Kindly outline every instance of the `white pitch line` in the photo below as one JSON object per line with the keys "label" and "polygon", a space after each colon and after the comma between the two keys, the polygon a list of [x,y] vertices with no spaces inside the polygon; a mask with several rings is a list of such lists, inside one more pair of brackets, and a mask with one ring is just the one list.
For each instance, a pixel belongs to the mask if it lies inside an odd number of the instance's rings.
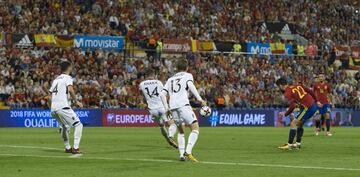
{"label": "white pitch line", "polygon": [[38,149],[53,150],[65,150],[63,149],[58,148],[46,147],[30,146],[13,145],[12,145],[0,145],[0,147],[4,147],[17,148],[32,149]]}
{"label": "white pitch line", "polygon": [[84,154],[76,154],[69,156],[69,158],[78,158],[82,156]]}
{"label": "white pitch line", "polygon": [[[205,161],[201,161],[196,164],[222,165],[239,166],[243,166],[266,167],[284,168],[303,169],[325,170],[344,171],[360,171],[360,169],[356,168],[344,168],[332,167],[310,166],[297,166],[293,165],[273,164],[250,163],[238,162],[219,162]],[[174,160],[149,159],[145,159],[125,158],[121,158],[99,157],[92,157],[76,156],[76,158],[73,157],[75,156],[60,156],[38,155],[33,155],[7,154],[0,154],[0,156],[18,157],[22,157],[45,158],[58,158],[67,159],[72,158],[77,159],[100,160],[108,160],[131,161],[153,162],[168,163],[182,163],[182,162]],[[4,145],[0,145],[0,147],[5,147],[24,148],[39,149],[64,150],[62,149],[46,147],[26,146]]]}

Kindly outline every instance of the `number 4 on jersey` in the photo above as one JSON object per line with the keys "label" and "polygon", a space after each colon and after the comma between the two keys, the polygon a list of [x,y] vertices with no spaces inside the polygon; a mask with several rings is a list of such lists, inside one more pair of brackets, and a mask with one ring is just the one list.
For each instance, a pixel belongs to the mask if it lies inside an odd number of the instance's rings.
{"label": "number 4 on jersey", "polygon": [[157,90],[157,87],[155,87],[153,91],[152,90],[151,95],[148,87],[144,88],[146,89],[147,93],[149,96],[149,97],[153,97],[155,94],[155,96],[159,96],[159,94]]}
{"label": "number 4 on jersey", "polygon": [[56,84],[56,85],[51,92],[52,93],[56,93],[57,95],[58,91],[58,84]]}

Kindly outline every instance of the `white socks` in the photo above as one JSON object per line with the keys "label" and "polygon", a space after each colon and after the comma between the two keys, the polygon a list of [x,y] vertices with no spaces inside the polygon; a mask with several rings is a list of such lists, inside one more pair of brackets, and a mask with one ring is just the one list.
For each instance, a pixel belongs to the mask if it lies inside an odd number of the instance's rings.
{"label": "white socks", "polygon": [[195,145],[198,138],[199,132],[198,130],[192,130],[192,131],[189,136],[188,143],[186,149],[186,153],[188,154],[192,154],[192,150],[194,146]]}
{"label": "white socks", "polygon": [[78,123],[74,128],[75,129],[74,132],[74,149],[78,149],[79,147],[80,141],[81,139],[83,126],[82,123]]}
{"label": "white socks", "polygon": [[69,142],[69,130],[66,126],[62,126],[61,132],[63,140],[64,140],[64,144],[66,149],[70,149],[71,147],[70,143]]}
{"label": "white socks", "polygon": [[173,138],[176,132],[177,128],[178,127],[174,124],[172,124],[169,126],[168,133],[168,137],[169,137]]}
{"label": "white socks", "polygon": [[177,137],[178,143],[178,147],[180,155],[180,157],[183,157],[185,150],[185,136],[186,135],[182,134],[179,133]]}

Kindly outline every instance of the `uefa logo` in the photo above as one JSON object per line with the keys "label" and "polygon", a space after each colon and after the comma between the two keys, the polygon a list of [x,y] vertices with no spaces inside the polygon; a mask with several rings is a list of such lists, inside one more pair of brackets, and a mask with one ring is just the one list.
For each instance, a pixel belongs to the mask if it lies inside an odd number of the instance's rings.
{"label": "uefa logo", "polygon": [[110,113],[108,114],[107,115],[107,123],[110,124],[114,124],[115,122],[115,114]]}

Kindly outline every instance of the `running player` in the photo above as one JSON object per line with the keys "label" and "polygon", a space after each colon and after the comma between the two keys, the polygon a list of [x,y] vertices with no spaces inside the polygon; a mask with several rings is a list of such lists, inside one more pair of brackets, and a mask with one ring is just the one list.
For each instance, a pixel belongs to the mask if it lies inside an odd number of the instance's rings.
{"label": "running player", "polygon": [[[72,67],[71,63],[67,61],[63,61],[60,65],[61,70],[62,74],[57,77],[52,83],[50,90],[51,96],[51,114],[59,123],[61,127],[61,134],[64,141],[65,147],[65,153],[81,154],[79,146],[82,134],[83,126],[75,112],[74,112],[70,106],[70,102],[68,98],[69,93],[75,104],[81,108],[83,107],[82,103],[76,100],[76,95],[73,86],[73,78],[69,75],[72,71]],[[73,149],[69,142],[69,133],[72,126],[74,129],[74,144]]]}
{"label": "running player", "polygon": [[[196,117],[190,105],[189,98],[189,91],[193,94],[198,101],[204,106],[206,103],[200,96],[194,84],[194,80],[192,74],[186,72],[188,69],[188,64],[187,60],[183,59],[179,59],[176,64],[177,73],[175,75],[168,79],[161,94],[161,97],[166,110],[170,110],[173,117],[175,121],[179,128],[178,141],[179,150],[180,154],[180,160],[184,160],[186,159],[193,162],[197,162],[196,158],[192,154],[192,150],[194,146],[197,141],[199,133],[199,125]],[[183,124],[190,126],[191,132],[189,136],[187,145],[185,150],[185,143],[184,128]],[[168,105],[166,97],[167,94],[169,94],[169,105]]]}
{"label": "running player", "polygon": [[[285,78],[281,78],[276,81],[276,84],[284,94],[289,101],[290,105],[286,112],[281,112],[282,116],[287,116],[291,114],[296,106],[300,106],[300,112],[296,118],[292,117],[290,125],[290,129],[288,143],[283,145],[278,148],[286,150],[294,148],[300,148],[301,144],[301,140],[304,131],[303,127],[304,123],[314,115],[318,108],[317,103],[320,105],[316,100],[314,93],[309,89],[301,84],[297,84],[289,85]],[[296,134],[296,143],[293,142]]]}
{"label": "running player", "polygon": [[325,80],[325,76],[324,74],[320,74],[318,78],[318,82],[315,82],[313,86],[313,90],[315,95],[317,99],[323,106],[318,108],[319,114],[315,121],[316,126],[316,130],[315,134],[318,135],[321,130],[324,121],[325,121],[326,127],[326,135],[328,136],[332,136],[330,129],[331,122],[330,115],[332,105],[331,102],[329,95],[331,94],[331,88],[330,84],[326,83]]}
{"label": "running player", "polygon": [[[163,89],[163,85],[162,82],[156,79],[155,73],[153,69],[147,69],[145,73],[146,75],[146,80],[142,81],[139,86],[139,88],[142,92],[146,100],[148,106],[149,112],[160,127],[161,132],[162,134],[165,138],[168,143],[175,148],[178,148],[177,144],[173,138],[176,132],[177,128],[173,120],[173,119],[168,118],[163,104],[160,97],[160,94]],[[167,132],[165,123],[169,124],[169,131]]]}

